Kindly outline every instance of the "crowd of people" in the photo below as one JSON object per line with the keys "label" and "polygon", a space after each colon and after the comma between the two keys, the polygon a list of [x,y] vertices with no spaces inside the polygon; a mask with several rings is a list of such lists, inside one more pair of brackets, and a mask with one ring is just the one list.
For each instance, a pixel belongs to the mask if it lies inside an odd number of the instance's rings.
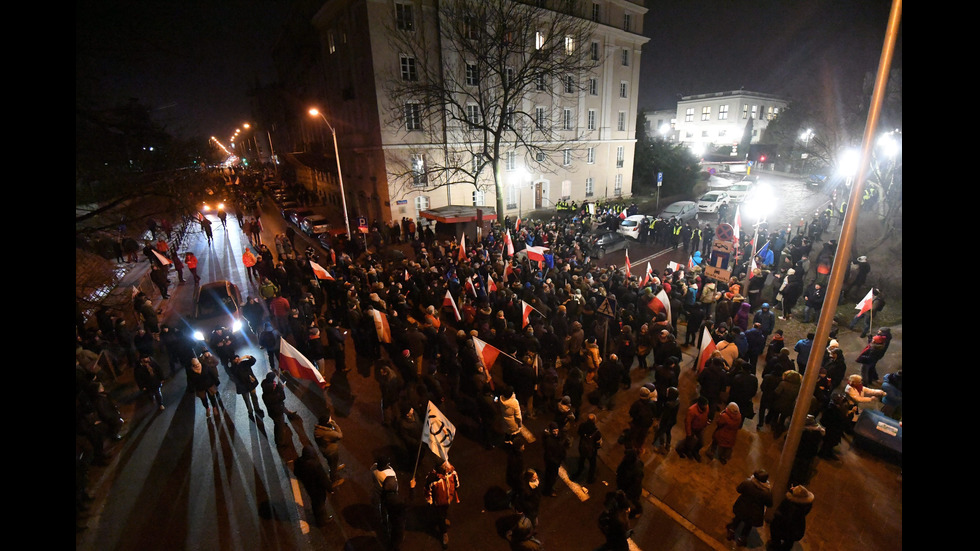
{"label": "crowd of people", "polygon": [[[826,217],[819,214],[797,231],[759,229],[757,268],[745,260],[727,281],[709,280],[700,268],[627,275],[620,267],[599,265],[590,239],[597,227],[615,228],[632,207],[572,210],[566,206],[550,220],[503,221],[481,236],[437,237],[432,227],[407,219],[373,227],[372,247],[365,252],[342,240],[324,251],[296,249],[294,236],[278,234],[268,246],[251,230],[244,263],[256,290],[242,309],[248,329],[268,353],[270,374],[261,386],[271,396],[284,375],[275,367],[280,336],[315,364],[328,382],[348,373],[346,342],[376,368],[382,399],[378,421],[401,444],[402,456],[394,462],[408,468],[416,456],[428,402],[451,403],[456,411],[475,425],[486,449],[503,449],[507,458],[508,503],[522,518],[510,532],[512,549],[541,548],[536,533],[541,496],[556,496],[556,474],[577,438],[577,469],[570,479],[594,485],[597,453],[606,441],[595,416],[629,399],[630,429],[617,439],[626,451],[599,523],[609,549],[626,549],[631,527],[642,510],[643,453],[669,454],[675,424],[684,429],[675,449],[680,458],[728,462],[746,419],[755,419],[754,400],[759,397],[758,431],[768,425],[776,436],[786,430],[813,342],[785,343],[776,319],[792,318],[798,298],[804,297],[804,323],[820,310],[815,291],[827,280],[817,267],[836,246],[832,241],[810,267],[811,244],[820,240]],[[135,354],[140,389],[162,410],[159,387],[180,366],[187,370],[189,391],[195,391],[208,412],[218,407],[216,364],[223,363],[251,413],[263,414],[256,396],[255,359],[223,348],[223,335],[212,335],[207,347],[194,348],[176,327],[153,332],[152,314],[141,325],[151,331],[150,348]],[[796,472],[779,518],[795,518],[814,498],[806,489],[814,457],[831,458],[842,434],[854,427],[855,409],[888,397],[898,401],[888,412],[900,418],[901,377],[887,378],[889,392],[864,386],[859,375],[844,381],[842,352],[833,338],[826,348],[811,409],[820,439],[800,451],[811,460]],[[693,253],[711,245],[710,229],[656,218],[640,236],[666,246],[681,246]],[[435,466],[426,481],[426,501],[439,506],[438,538],[448,547],[449,505],[455,498],[460,475],[447,463]],[[681,408],[677,386],[682,367],[683,352],[696,358],[706,333],[717,348],[696,375],[701,396],[687,408]],[[118,435],[117,414],[99,411],[98,392],[80,361],[77,411],[84,416],[97,411],[110,436]],[[318,487],[313,507],[318,521],[326,517],[320,505],[338,481],[337,439],[320,447],[329,465],[325,480],[319,473],[303,475]],[[553,419],[541,437],[545,453],[540,469],[527,466],[525,418]],[[885,327],[872,336],[861,360],[864,379],[870,382],[891,338]],[[737,512],[729,533],[744,544],[746,526],[759,526],[756,516]],[[94,339],[130,339],[123,324],[101,322]],[[394,243],[411,243],[414,260],[392,260],[382,249]],[[398,503],[397,479],[386,487],[380,479],[378,494]],[[779,532],[773,524],[773,544],[801,539],[802,532]],[[391,548],[399,549],[402,530],[396,525],[389,530]],[[340,429],[328,416],[317,426],[318,434]],[[90,426],[79,422],[79,431],[100,451]],[[759,471],[750,479],[753,493],[767,482]],[[169,375],[153,358],[166,351]],[[276,429],[288,411],[276,407]],[[79,348],[90,351],[90,339],[79,337]],[[153,336],[159,333],[164,346],[153,350]],[[715,429],[706,445],[703,433],[713,424]],[[634,391],[633,380],[651,381]],[[316,450],[303,450],[304,465]],[[311,261],[328,272],[317,275]],[[254,228],[258,218],[241,220]],[[491,361],[487,347],[500,353]],[[532,256],[527,248],[545,248]],[[753,269],[745,289],[741,281]]]}

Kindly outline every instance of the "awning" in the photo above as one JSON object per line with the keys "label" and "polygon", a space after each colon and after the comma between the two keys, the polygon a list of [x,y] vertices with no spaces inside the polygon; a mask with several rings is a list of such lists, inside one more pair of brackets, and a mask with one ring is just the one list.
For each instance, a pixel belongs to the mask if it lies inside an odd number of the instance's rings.
{"label": "awning", "polygon": [[419,212],[421,217],[444,223],[456,223],[475,222],[477,219],[477,213],[478,207],[482,212],[482,219],[485,221],[495,221],[497,218],[495,211],[495,207],[482,207],[455,205],[449,205]]}

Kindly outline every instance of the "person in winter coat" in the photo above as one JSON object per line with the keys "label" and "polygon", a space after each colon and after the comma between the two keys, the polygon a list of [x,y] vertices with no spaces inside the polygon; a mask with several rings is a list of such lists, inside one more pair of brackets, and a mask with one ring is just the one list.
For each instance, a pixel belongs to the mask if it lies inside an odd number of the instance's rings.
{"label": "person in winter coat", "polygon": [[821,423],[825,431],[818,457],[829,460],[837,459],[834,449],[841,441],[849,425],[849,412],[852,407],[850,402],[846,395],[835,393],[821,414]]}
{"label": "person in winter coat", "polygon": [[774,313],[770,311],[770,303],[763,303],[760,309],[755,314],[752,321],[753,325],[757,323],[760,324],[760,329],[767,339],[772,334],[775,326],[776,317]]}
{"label": "person in winter coat", "polygon": [[885,337],[877,335],[872,338],[867,346],[861,351],[856,360],[861,366],[861,377],[869,384],[875,383],[878,379],[878,374],[876,368],[876,364],[884,356],[884,347]]}
{"label": "person in winter coat", "polygon": [[630,406],[629,413],[631,418],[629,427],[630,439],[629,446],[636,450],[642,449],[643,444],[656,418],[655,411],[657,397],[656,390],[652,393],[647,387],[641,387],[639,398]]}
{"label": "person in winter coat", "polygon": [[655,432],[652,444],[653,450],[657,453],[666,454],[670,448],[672,436],[672,430],[677,420],[677,416],[679,409],[679,392],[677,388],[672,386],[667,389],[666,394],[666,401],[661,408],[659,423]]}
{"label": "person in winter coat", "polygon": [[512,388],[509,387],[504,389],[499,398],[499,406],[503,417],[505,440],[513,440],[515,435],[519,433],[523,425],[523,419],[520,404]]}
{"label": "person in winter coat", "polygon": [[204,368],[200,360],[195,357],[191,362],[190,372],[188,374],[188,386],[195,394],[199,398],[206,409],[206,417],[210,419],[212,406],[217,410],[221,402],[217,394],[217,386],[219,382],[212,369]]}
{"label": "person in winter coat", "polygon": [[603,361],[599,367],[596,378],[599,395],[599,407],[611,410],[614,408],[613,400],[622,378],[622,371],[625,369],[616,354],[610,354],[607,360]]}
{"label": "person in winter coat", "polygon": [[517,512],[522,514],[528,518],[532,525],[533,529],[537,528],[542,494],[541,482],[536,471],[531,468],[527,468],[523,473],[521,477],[521,483],[518,489],[515,493],[514,502],[514,507]]}
{"label": "person in winter coat", "polygon": [[751,419],[755,417],[753,399],[758,391],[759,387],[759,382],[752,365],[746,362],[740,360],[736,360],[736,365],[734,369],[734,376],[732,377],[728,400],[738,404],[743,420],[743,424],[745,419]]}
{"label": "person in winter coat", "polygon": [[243,396],[247,408],[249,419],[253,418],[253,414],[257,414],[261,417],[265,416],[259,404],[259,400],[255,390],[259,385],[258,381],[254,375],[252,368],[256,362],[255,358],[249,355],[244,356],[240,356],[236,354],[226,367],[226,371],[234,384],[236,389],[236,393]]}
{"label": "person in winter coat", "polygon": [[829,358],[825,362],[822,367],[827,368],[828,376],[831,382],[831,391],[836,390],[843,381],[847,368],[842,350],[838,347],[828,347]]}
{"label": "person in winter coat", "polygon": [[734,402],[730,402],[724,411],[719,414],[715,420],[716,428],[712,436],[712,442],[707,452],[709,460],[717,457],[722,464],[726,464],[731,455],[742,420],[738,405]]}
{"label": "person in winter coat", "polygon": [[327,475],[317,457],[315,449],[308,445],[303,447],[301,455],[294,463],[294,474],[301,483],[309,496],[316,525],[323,526],[333,517],[326,512],[326,497],[330,487]]}
{"label": "person in winter coat", "polygon": [[886,374],[883,380],[882,389],[885,393],[882,399],[882,413],[896,420],[901,420],[902,416],[902,370],[898,370],[897,372]]}
{"label": "person in winter coat", "polygon": [[159,411],[165,410],[161,393],[161,389],[163,381],[160,367],[152,357],[148,356],[142,356],[134,369],[134,378],[139,388],[145,393],[157,404]]}
{"label": "person in winter coat", "polygon": [[337,487],[343,483],[345,479],[338,474],[345,465],[339,463],[339,456],[340,442],[343,438],[343,433],[339,426],[333,418],[328,407],[326,414],[320,416],[314,428],[314,439],[320,451],[327,460],[331,493]]}
{"label": "person in winter coat", "polygon": [[597,424],[597,417],[593,414],[589,414],[584,422],[579,426],[577,430],[579,438],[578,450],[579,454],[579,460],[578,469],[571,476],[571,480],[579,480],[581,475],[585,469],[585,464],[589,462],[589,467],[587,481],[588,485],[594,483],[597,464],[597,454],[602,444],[602,436]]}
{"label": "person in winter coat", "polygon": [[886,396],[886,392],[879,389],[875,389],[864,386],[862,375],[853,374],[848,379],[848,384],[845,388],[845,393],[852,403],[858,407],[853,412],[851,418],[852,424],[855,423],[860,415],[861,410],[866,409],[875,409],[878,403],[876,399],[880,399]]}
{"label": "person in winter coat", "polygon": [[550,423],[545,432],[542,440],[544,451],[544,456],[545,470],[542,491],[543,495],[556,498],[555,485],[559,475],[559,469],[567,454],[567,450],[570,445],[568,438],[561,432],[557,424],[553,422]]}
{"label": "person in winter coat", "polygon": [[727,373],[724,361],[719,355],[712,354],[698,376],[698,382],[700,385],[700,395],[708,401],[709,407],[709,418],[713,419],[721,400],[721,393],[727,386]]}
{"label": "person in winter coat", "polygon": [[642,490],[642,482],[645,474],[644,463],[639,458],[637,449],[627,448],[623,458],[616,470],[616,479],[617,489],[623,491],[630,502],[631,506],[630,518],[638,517],[642,512],[641,496]]}
{"label": "person in winter coat", "polygon": [[438,469],[434,469],[427,477],[425,485],[425,501],[431,505],[437,519],[436,528],[440,534],[443,548],[448,548],[449,542],[449,535],[448,531],[450,524],[448,517],[450,506],[453,502],[459,503],[458,490],[460,485],[459,476],[453,467],[447,460]]}
{"label": "person in winter coat", "polygon": [[596,379],[599,367],[602,363],[601,355],[595,337],[590,337],[587,341],[582,349],[582,354],[584,361],[586,377],[586,382],[591,384],[596,383]]}
{"label": "person in winter coat", "polygon": [[726,526],[728,540],[736,540],[737,545],[746,546],[748,536],[753,526],[758,527],[763,525],[766,507],[772,507],[772,489],[768,481],[769,475],[767,471],[760,469],[736,487],[739,496],[733,506],[734,519]]}
{"label": "person in winter coat", "polygon": [[277,361],[280,351],[281,337],[281,333],[275,329],[270,321],[265,321],[258,335],[258,340],[260,347],[266,350],[270,369],[274,371],[279,375],[280,371],[277,367]]}
{"label": "person in winter coat", "polygon": [[758,363],[758,359],[765,350],[766,337],[762,330],[760,323],[756,323],[748,330],[744,334],[747,344],[747,348],[745,358],[751,366],[754,372]]}
{"label": "person in winter coat", "polygon": [[701,460],[700,451],[702,444],[703,432],[709,423],[709,406],[707,398],[701,395],[696,403],[693,404],[688,408],[685,420],[685,439],[675,447],[675,451],[683,458],[689,457],[698,462]]}
{"label": "person in winter coat", "polygon": [[790,486],[809,483],[814,460],[818,455],[825,433],[825,429],[819,425],[813,415],[807,415],[804,428],[801,435],[797,451],[791,470],[789,480]]}
{"label": "person in winter coat", "polygon": [[796,274],[796,270],[791,268],[787,273],[785,285],[781,290],[783,315],[778,318],[782,320],[792,319],[792,312],[803,293],[804,289],[802,275],[798,277]]}
{"label": "person in winter coat", "polygon": [[781,382],[777,386],[774,392],[773,397],[772,408],[774,415],[771,425],[773,431],[774,437],[778,438],[782,434],[786,427],[786,422],[792,415],[802,382],[802,376],[796,371],[791,370],[783,373]]}
{"label": "person in winter coat", "polygon": [[791,487],[778,507],[770,525],[770,538],[768,550],[773,551],[790,551],[793,547],[795,542],[800,541],[805,534],[806,528],[806,518],[813,506],[814,496],[805,486],[800,485]]}
{"label": "person in winter coat", "polygon": [[570,398],[573,413],[578,419],[584,393],[584,375],[581,369],[575,366],[569,368],[568,373],[562,387],[562,395]]}
{"label": "person in winter coat", "polygon": [[751,317],[751,304],[746,301],[741,303],[734,317],[734,325],[740,328],[743,332],[748,330],[750,317]]}

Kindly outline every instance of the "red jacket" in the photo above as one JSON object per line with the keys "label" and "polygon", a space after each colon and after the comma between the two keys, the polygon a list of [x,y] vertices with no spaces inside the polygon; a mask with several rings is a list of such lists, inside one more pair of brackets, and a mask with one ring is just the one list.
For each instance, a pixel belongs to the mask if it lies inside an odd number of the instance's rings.
{"label": "red jacket", "polygon": [[274,317],[284,318],[289,316],[290,310],[289,300],[284,297],[280,296],[272,299],[269,304],[270,314]]}
{"label": "red jacket", "polygon": [[697,402],[688,409],[685,422],[686,434],[689,436],[696,433],[701,433],[708,424],[709,407],[705,407],[704,412],[700,411]]}
{"label": "red jacket", "polygon": [[717,427],[711,439],[717,443],[719,447],[726,448],[734,448],[736,437],[741,424],[741,415],[738,413],[730,412],[726,409],[717,416],[716,423]]}
{"label": "red jacket", "polygon": [[459,486],[459,479],[455,470],[447,474],[437,473],[431,473],[426,486],[426,502],[432,505],[442,506],[446,506],[454,502],[459,502],[457,490]]}

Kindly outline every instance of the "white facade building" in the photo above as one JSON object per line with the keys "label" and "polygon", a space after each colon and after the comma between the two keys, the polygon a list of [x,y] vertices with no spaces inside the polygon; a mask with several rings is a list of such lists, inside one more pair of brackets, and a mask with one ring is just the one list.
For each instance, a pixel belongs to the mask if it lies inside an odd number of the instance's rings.
{"label": "white facade building", "polygon": [[677,105],[675,129],[676,140],[689,145],[693,150],[703,150],[726,145],[736,146],[741,143],[746,126],[751,123],[751,143],[755,144],[759,142],[769,121],[788,105],[788,101],[773,95],[762,93],[738,90],[696,95],[682,97]]}

